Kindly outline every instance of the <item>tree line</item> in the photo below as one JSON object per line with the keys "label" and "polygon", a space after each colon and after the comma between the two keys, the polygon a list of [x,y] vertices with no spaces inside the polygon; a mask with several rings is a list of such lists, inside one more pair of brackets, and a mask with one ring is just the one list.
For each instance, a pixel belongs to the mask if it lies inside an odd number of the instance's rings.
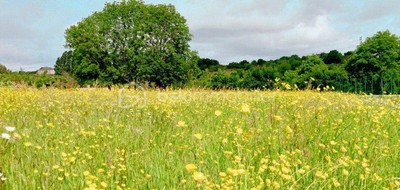
{"label": "tree line", "polygon": [[203,81],[203,84],[214,89],[220,89],[225,88],[234,89],[238,88],[251,89],[272,89],[277,87],[277,81],[286,84],[287,87],[300,89],[332,87],[343,91],[372,93],[376,94],[387,93],[400,93],[400,42],[399,37],[387,31],[382,31],[369,38],[358,46],[356,50],[347,52],[343,54],[336,50],[333,50],[327,53],[322,53],[300,57],[296,55],[280,57],[279,59],[266,61],[261,59],[249,62],[245,60],[238,62],[233,62],[225,66],[219,64],[217,60],[207,59],[201,59],[198,66],[206,73],[212,73],[209,77],[209,81]]}
{"label": "tree line", "polygon": [[299,89],[332,87],[339,90],[356,92],[360,91],[377,94],[384,93],[400,93],[400,42],[399,37],[387,31],[378,32],[363,42],[354,50],[343,54],[337,50],[301,57],[297,55],[285,56],[275,60],[260,60],[233,62],[227,65],[222,65],[216,60],[205,58],[200,59],[197,53],[190,48],[189,43],[192,37],[184,17],[178,13],[173,5],[147,5],[142,1],[130,0],[120,2],[106,3],[102,11],[94,13],[77,24],[67,29],[65,34],[67,51],[57,60],[55,67],[56,74],[69,73],[82,85],[97,83],[101,85],[122,84],[128,83],[133,81],[138,84],[145,84],[152,87],[163,88],[170,86],[182,87],[187,86],[201,86],[216,89],[272,89],[282,84],[286,87]]}

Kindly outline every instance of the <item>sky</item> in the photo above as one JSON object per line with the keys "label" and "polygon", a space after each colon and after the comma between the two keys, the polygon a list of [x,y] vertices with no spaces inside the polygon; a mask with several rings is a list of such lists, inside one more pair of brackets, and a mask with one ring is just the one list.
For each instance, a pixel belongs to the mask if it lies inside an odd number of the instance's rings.
{"label": "sky", "polygon": [[[395,34],[400,35],[400,8],[398,0],[264,0],[143,0],[148,4],[173,4],[186,19],[193,38],[190,44],[192,49],[198,51],[200,57],[216,59],[222,64],[227,64],[234,61],[263,59],[268,60],[295,54],[302,56],[314,53],[328,52],[334,49],[345,52],[355,49],[360,42],[360,36],[364,39],[373,35],[379,31],[388,30]],[[64,32],[70,26],[89,16],[95,11],[101,11],[106,0],[0,0],[0,63],[14,71],[33,71],[45,66],[54,66],[56,60],[65,50],[65,43]]]}

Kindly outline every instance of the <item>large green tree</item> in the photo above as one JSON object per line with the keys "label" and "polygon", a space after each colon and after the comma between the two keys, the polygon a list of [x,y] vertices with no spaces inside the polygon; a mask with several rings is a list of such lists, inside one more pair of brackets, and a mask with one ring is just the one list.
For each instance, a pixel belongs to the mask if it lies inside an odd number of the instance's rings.
{"label": "large green tree", "polygon": [[400,50],[400,40],[396,35],[392,34],[388,31],[383,32],[379,32],[372,37],[367,39],[366,41],[359,45],[347,63],[346,68],[350,74],[358,77],[367,76],[379,75],[383,72],[391,70],[399,70]]}
{"label": "large green tree", "polygon": [[373,37],[369,38],[364,42],[358,46],[346,65],[346,69],[352,77],[359,79],[365,79],[372,81],[370,85],[374,88],[374,93],[387,90],[394,91],[400,90],[394,84],[400,84],[400,41],[399,37],[386,31],[376,33]]}
{"label": "large green tree", "polygon": [[121,2],[107,3],[102,11],[94,13],[77,24],[66,30],[66,46],[72,50],[74,60],[73,75],[77,77],[80,83],[91,83],[95,80],[103,84],[137,82],[148,82],[153,85],[159,87],[165,87],[172,84],[185,82],[197,74],[198,70],[197,65],[198,58],[197,53],[190,50],[189,42],[191,37],[185,18],[178,13],[173,5],[149,5],[137,0],[125,0]]}

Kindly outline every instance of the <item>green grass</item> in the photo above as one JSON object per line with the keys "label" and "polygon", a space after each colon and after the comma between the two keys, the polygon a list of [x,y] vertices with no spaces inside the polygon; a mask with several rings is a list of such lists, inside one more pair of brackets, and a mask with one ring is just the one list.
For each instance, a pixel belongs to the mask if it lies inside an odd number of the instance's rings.
{"label": "green grass", "polygon": [[[184,90],[180,91],[128,91],[93,89],[60,89],[0,88],[0,133],[11,134],[11,139],[0,139],[0,171],[7,179],[0,182],[0,189],[83,189],[87,188],[106,189],[275,189],[367,189],[400,188],[400,98],[395,96],[381,97],[355,95],[332,92],[316,92],[306,91],[288,92],[272,91],[268,92]],[[12,126],[17,129],[13,132],[7,132],[4,126]],[[185,168],[189,164],[194,164],[196,168]]]}

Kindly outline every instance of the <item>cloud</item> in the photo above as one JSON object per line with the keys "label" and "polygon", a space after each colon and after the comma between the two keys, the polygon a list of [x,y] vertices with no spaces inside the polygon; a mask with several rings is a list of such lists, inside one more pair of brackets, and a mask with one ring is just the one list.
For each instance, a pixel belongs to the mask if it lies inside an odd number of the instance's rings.
{"label": "cloud", "polygon": [[[292,54],[305,55],[336,49],[343,52],[355,49],[359,42],[359,37],[369,37],[378,31],[388,29],[393,33],[400,35],[400,13],[397,9],[398,5],[398,0],[356,0],[352,1],[344,0],[327,1],[315,0],[217,0],[146,0],[146,3],[169,3],[175,5],[180,13],[187,19],[193,38],[191,43],[192,49],[197,50],[201,57],[215,58],[224,64],[234,61],[260,59],[273,59]],[[94,11],[102,9],[105,1],[81,1],[77,0],[63,1],[43,0],[39,1],[29,0],[22,1],[0,0],[0,62],[13,70],[17,70],[21,67],[27,70],[35,70],[42,66],[53,66],[57,57],[61,55],[64,50],[64,32],[67,27],[88,16]]]}
{"label": "cloud", "polygon": [[[224,64],[243,59],[256,59],[260,58],[269,59],[292,54],[307,55],[313,53],[318,53],[335,49],[344,52],[355,49],[359,42],[359,37],[365,37],[373,35],[376,31],[388,29],[395,33],[399,34],[398,19],[400,15],[396,9],[397,3],[393,0],[376,1],[378,0],[366,1],[357,0],[350,2],[346,0],[329,1],[311,0],[225,0],[216,2],[209,0],[197,1],[187,0],[182,3],[172,0],[166,2],[175,4],[180,12],[187,18],[193,36],[192,47],[198,50],[202,57],[208,57],[217,59]],[[184,7],[199,7],[199,11],[187,11]]]}

